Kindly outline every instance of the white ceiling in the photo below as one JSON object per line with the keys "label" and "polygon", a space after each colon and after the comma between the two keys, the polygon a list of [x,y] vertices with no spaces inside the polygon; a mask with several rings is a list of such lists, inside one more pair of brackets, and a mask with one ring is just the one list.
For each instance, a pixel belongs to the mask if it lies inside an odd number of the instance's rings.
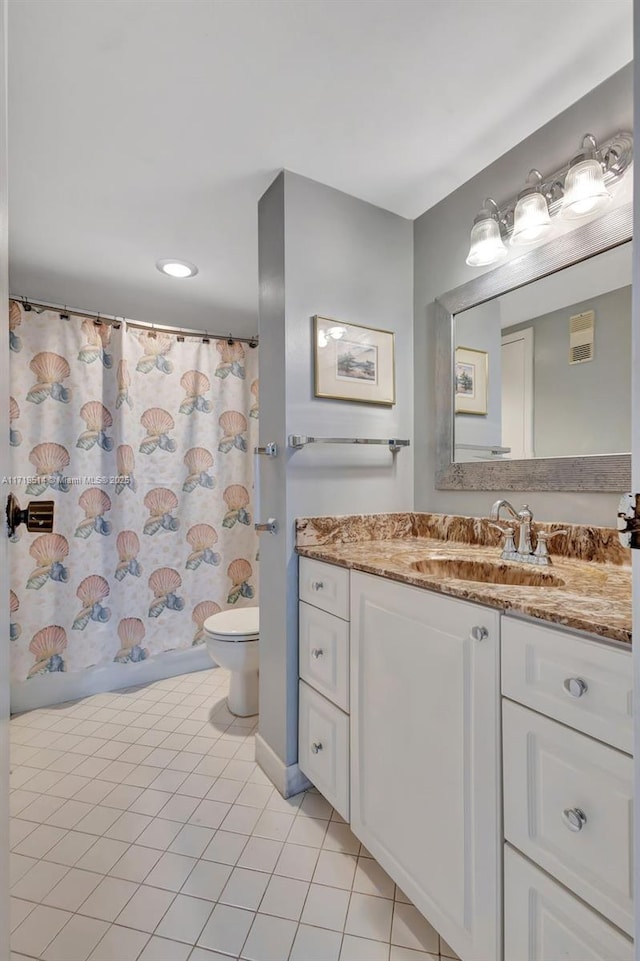
{"label": "white ceiling", "polygon": [[[148,320],[248,334],[257,329],[257,200],[283,166],[413,219],[624,65],[632,58],[632,0],[223,0],[9,0],[10,273],[12,293]],[[155,259],[173,256],[196,262],[201,272],[192,280],[174,281],[156,272]]]}

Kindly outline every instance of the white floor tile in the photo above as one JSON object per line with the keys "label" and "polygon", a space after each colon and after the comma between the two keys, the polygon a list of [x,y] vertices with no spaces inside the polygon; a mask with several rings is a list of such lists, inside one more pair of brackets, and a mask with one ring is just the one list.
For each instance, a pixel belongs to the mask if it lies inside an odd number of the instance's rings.
{"label": "white floor tile", "polygon": [[156,778],[152,781],[150,786],[156,790],[166,791],[170,793],[175,793],[188,775],[184,772],[169,770],[161,770],[155,768],[157,773]]}
{"label": "white floor tile", "polygon": [[270,880],[259,908],[260,913],[268,914],[287,919],[296,921],[300,919],[309,888],[309,884],[304,881],[273,875]]}
{"label": "white floor tile", "polygon": [[151,816],[156,816],[161,811],[164,806],[173,796],[171,793],[148,788],[141,793],[132,803],[129,809],[133,812],[140,813]]}
{"label": "white floor tile", "polygon": [[230,865],[201,860],[196,865],[190,874],[182,888],[182,893],[212,901],[217,901],[231,874],[232,869]]}
{"label": "white floor tile", "polygon": [[65,836],[66,830],[49,825],[39,825],[24,838],[14,849],[16,853],[35,858],[42,858]]}
{"label": "white floor tile", "polygon": [[142,793],[143,789],[136,786],[124,784],[118,784],[104,799],[102,803],[104,806],[126,810],[133,804]]}
{"label": "white floor tile", "polygon": [[328,822],[325,820],[310,818],[299,818],[297,816],[287,838],[288,843],[293,843],[317,848],[321,848],[327,831]]}
{"label": "white floor tile", "polygon": [[175,896],[173,892],[152,887],[141,885],[116,920],[118,924],[144,931],[153,932],[168,909]]}
{"label": "white floor tile", "polygon": [[70,866],[75,866],[80,859],[96,842],[96,836],[74,831],[70,831],[45,855],[45,859]]}
{"label": "white floor tile", "polygon": [[[285,841],[294,822],[294,816],[291,814],[287,814],[274,811],[263,811],[260,816],[253,831],[254,835],[276,840]],[[256,787],[260,787],[260,785],[252,785]]]}
{"label": "white floor tile", "polygon": [[57,935],[71,917],[71,913],[41,905],[38,905],[22,924],[13,933],[11,941],[13,950],[31,957],[39,958],[48,945]]}
{"label": "white floor tile", "polygon": [[49,906],[75,912],[101,881],[101,876],[97,874],[72,868],[65,875],[50,891],[43,899],[43,903]]}
{"label": "white floor tile", "polygon": [[37,800],[26,806],[20,813],[21,818],[28,822],[35,822],[39,824],[44,822],[60,808],[65,803],[63,799],[46,794],[42,794]]}
{"label": "white floor tile", "polygon": [[122,783],[143,788],[147,788],[151,783],[157,779],[158,775],[158,769],[154,767],[149,767],[142,765],[138,765],[125,778]]}
{"label": "white floor tile", "polygon": [[459,957],[453,949],[444,939],[440,936],[439,941],[440,946],[439,951],[441,957],[445,958],[449,961],[449,959],[454,959],[454,961],[460,961]]}
{"label": "white floor tile", "polygon": [[118,816],[116,820],[105,833],[107,837],[113,838],[117,840],[127,841],[131,843],[135,842],[152,821],[152,817],[138,813],[126,811]]}
{"label": "white floor tile", "polygon": [[255,837],[251,837],[247,843],[238,862],[238,866],[260,871],[272,873],[280,855],[283,847],[281,842],[273,840]]}
{"label": "white floor tile", "polygon": [[10,853],[9,860],[9,866],[10,882],[13,886],[19,880],[34,866],[38,863],[36,859],[13,853]]}
{"label": "white floor tile", "polygon": [[342,931],[345,923],[350,897],[350,892],[340,889],[311,884],[301,918],[303,923],[309,924],[328,929]]}
{"label": "white floor tile", "polygon": [[288,842],[284,845],[274,870],[275,874],[306,881],[310,881],[312,879],[320,852],[317,848],[294,844]]}
{"label": "white floor tile", "polygon": [[203,929],[213,910],[213,902],[180,894],[175,899],[156,930],[158,936],[194,945],[197,941]]}
{"label": "white floor tile", "polygon": [[388,961],[389,957],[389,946],[388,942],[377,941],[345,934],[340,954],[340,961]]}
{"label": "white floor tile", "polygon": [[116,807],[112,807],[97,805],[76,824],[76,830],[85,833],[100,836],[104,835],[108,830],[121,815],[121,813]]}
{"label": "white floor tile", "polygon": [[301,814],[316,818],[330,820],[333,808],[326,799],[319,794],[311,793],[305,793],[299,809]]}
{"label": "white floor tile", "polygon": [[242,782],[222,777],[218,777],[215,781],[213,785],[207,793],[206,799],[227,802],[231,804],[236,801],[244,786]]}
{"label": "white floor tile", "polygon": [[145,945],[149,939],[148,933],[137,931],[117,925],[111,925],[90,956],[88,961],[137,961]]}
{"label": "white floor tile", "polygon": [[[128,846],[124,844],[124,850],[120,858],[108,870],[109,875],[131,881],[142,882],[153,868],[162,855],[160,850],[134,845]],[[120,844],[124,842],[113,842]]]}
{"label": "white floor tile", "polygon": [[390,952],[390,961],[439,961],[441,955],[417,951],[403,947],[391,945]]}
{"label": "white floor tile", "polygon": [[217,801],[205,799],[199,802],[190,819],[191,823],[210,828],[217,828],[221,825],[227,814],[230,808],[229,804]]}
{"label": "white floor tile", "polygon": [[42,955],[43,961],[86,961],[96,946],[108,929],[108,924],[102,921],[74,915],[51,943]]}
{"label": "white floor tile", "polygon": [[374,859],[360,857],[358,861],[353,889],[360,893],[380,896],[386,898],[393,898],[395,886],[392,880]]}
{"label": "white floor tile", "polygon": [[322,884],[350,890],[353,884],[356,871],[357,861],[355,856],[321,849],[313,878],[314,883]]}
{"label": "white floor tile", "polygon": [[171,845],[181,828],[180,823],[159,818],[154,818],[144,830],[137,840],[137,845],[156,848],[160,850],[165,850]]}
{"label": "white floor tile", "polygon": [[156,887],[162,888],[176,892],[180,890],[197,862],[196,859],[177,854],[165,852],[146,878],[145,884]]}
{"label": "white floor tile", "polygon": [[214,909],[198,941],[198,945],[221,953],[238,957],[246,939],[254,919],[255,915],[251,912],[224,905],[218,904]]}
{"label": "white floor tile", "polygon": [[193,773],[188,775],[176,792],[179,794],[198,798],[204,798],[209,790],[213,787],[216,779],[214,777]]}
{"label": "white floor tile", "polygon": [[76,867],[105,875],[129,848],[129,843],[108,838],[98,838],[95,842],[76,863]]}
{"label": "white floor tile", "polygon": [[360,842],[351,831],[348,825],[334,821],[330,821],[328,826],[326,834],[323,841],[323,847],[327,849],[349,854],[358,855],[360,848]]}
{"label": "white floor tile", "polygon": [[78,910],[80,914],[111,922],[116,918],[135,893],[138,887],[136,883],[112,877],[107,877],[102,879]]}
{"label": "white floor tile", "polygon": [[224,889],[218,898],[221,903],[256,911],[266,890],[271,875],[265,873],[244,868],[234,868]]}
{"label": "white floor tile", "polygon": [[170,852],[186,855],[191,857],[200,858],[215,835],[214,829],[203,827],[196,825],[186,824],[182,828],[169,848]]}
{"label": "white floor tile", "polygon": [[342,939],[342,935],[338,932],[301,924],[297,931],[290,957],[290,961],[338,961]]}
{"label": "white floor tile", "polygon": [[277,961],[288,957],[297,929],[295,922],[279,918],[258,914],[255,919],[242,951],[242,958],[251,961]]}
{"label": "white floor tile", "polygon": [[393,926],[391,934],[391,941],[396,945],[432,953],[439,953],[439,937],[435,930],[417,910],[413,905],[396,903],[393,916]]}
{"label": "white floor tile", "polygon": [[182,825],[187,822],[200,802],[198,799],[185,795],[181,795],[175,794],[168,800],[159,813],[159,817],[171,820],[179,821]]}
{"label": "white floor tile", "polygon": [[267,804],[274,790],[272,786],[262,785],[250,783],[245,783],[237,797],[238,804],[263,809]]}
{"label": "white floor tile", "polygon": [[94,807],[90,804],[75,800],[65,800],[56,798],[51,800],[59,801],[60,805],[47,819],[47,823],[66,829],[71,829],[75,827],[79,821],[87,815]]}
{"label": "white floor tile", "polygon": [[37,906],[32,902],[26,900],[22,900],[16,897],[10,897],[10,931],[15,930]]}
{"label": "white floor tile", "polygon": [[393,911],[393,901],[353,892],[351,899],[345,929],[346,933],[360,937],[389,942],[390,936]]}
{"label": "white floor tile", "polygon": [[215,861],[225,864],[230,864],[235,865],[239,859],[249,837],[220,830],[215,835],[203,854],[203,859]]}
{"label": "white floor tile", "polygon": [[177,942],[154,936],[150,940],[141,955],[139,961],[186,961],[191,949],[190,945]]}

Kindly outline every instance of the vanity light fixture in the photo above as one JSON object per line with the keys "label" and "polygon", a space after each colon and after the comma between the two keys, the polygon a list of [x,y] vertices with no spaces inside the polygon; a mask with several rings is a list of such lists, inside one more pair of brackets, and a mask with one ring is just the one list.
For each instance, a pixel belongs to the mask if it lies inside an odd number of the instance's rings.
{"label": "vanity light fixture", "polygon": [[572,160],[566,177],[561,216],[573,219],[580,218],[601,209],[611,201],[612,197],[605,184],[604,171],[606,164],[599,155],[597,143],[594,137],[588,133],[583,140],[583,151]]}
{"label": "vanity light fixture", "polygon": [[552,225],[547,198],[539,189],[543,180],[542,176],[538,170],[532,168],[527,179],[527,186],[519,195],[514,211],[513,220],[513,230],[510,243],[514,246],[522,246],[535,243],[548,235],[552,229]]}
{"label": "vanity light fixture", "polygon": [[198,272],[198,267],[189,262],[173,258],[157,260],[156,265],[157,269],[163,273],[173,278],[183,279],[195,276]]}
{"label": "vanity light fixture", "polygon": [[502,235],[505,226],[501,221],[499,208],[493,199],[487,198],[482,209],[475,218],[471,233],[470,249],[465,262],[471,266],[486,266],[497,262],[505,257],[508,251],[503,242]]}
{"label": "vanity light fixture", "polygon": [[582,138],[581,151],[562,167],[545,177],[536,169],[530,170],[525,188],[516,196],[499,207],[493,199],[485,200],[483,207],[475,218],[471,232],[470,247],[466,262],[469,266],[482,267],[498,263],[507,256],[506,239],[513,246],[535,245],[550,239],[554,232],[556,216],[567,220],[594,217],[612,200],[610,187],[622,178],[631,166],[633,151],[633,135],[622,131],[599,145],[593,134],[587,134]]}

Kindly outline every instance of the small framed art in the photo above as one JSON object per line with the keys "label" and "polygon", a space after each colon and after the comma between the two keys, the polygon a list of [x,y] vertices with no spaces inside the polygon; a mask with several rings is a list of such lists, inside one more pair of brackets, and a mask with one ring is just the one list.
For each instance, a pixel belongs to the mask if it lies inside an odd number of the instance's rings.
{"label": "small framed art", "polygon": [[395,403],[395,375],[394,332],[347,323],[315,315],[314,319],[315,397],[391,406]]}
{"label": "small framed art", "polygon": [[455,413],[479,415],[488,415],[488,353],[485,351],[462,347],[457,347],[455,351]]}

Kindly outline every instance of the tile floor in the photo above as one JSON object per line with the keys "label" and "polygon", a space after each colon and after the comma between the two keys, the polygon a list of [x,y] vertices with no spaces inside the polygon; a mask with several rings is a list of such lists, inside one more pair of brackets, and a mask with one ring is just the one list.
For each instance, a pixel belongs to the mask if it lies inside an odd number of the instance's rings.
{"label": "tile floor", "polygon": [[12,961],[230,961],[421,961],[454,956],[327,803],[314,790],[284,801],[254,762],[254,719],[237,719],[226,710],[227,674],[219,668],[19,715],[12,720],[11,826],[12,896]]}

